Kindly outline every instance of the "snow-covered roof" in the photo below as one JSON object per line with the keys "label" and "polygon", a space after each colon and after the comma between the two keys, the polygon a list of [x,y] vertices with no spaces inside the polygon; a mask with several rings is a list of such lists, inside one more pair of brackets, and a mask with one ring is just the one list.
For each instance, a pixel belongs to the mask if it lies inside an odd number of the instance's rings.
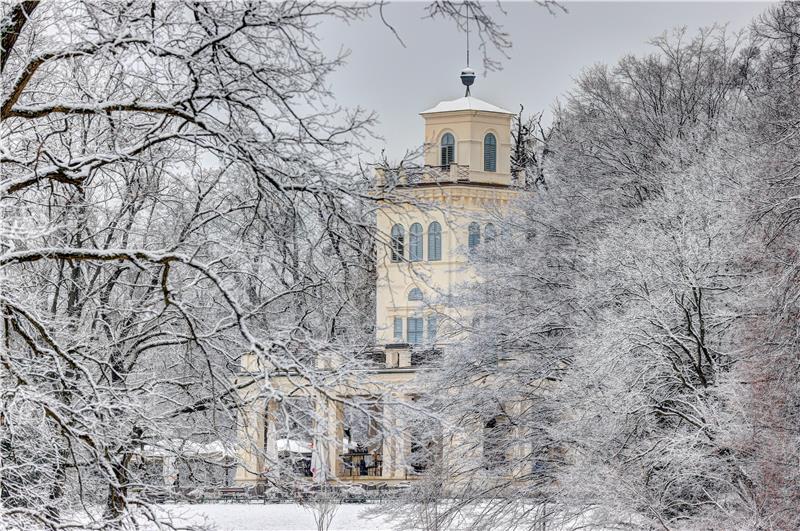
{"label": "snow-covered roof", "polygon": [[145,445],[142,453],[146,457],[171,457],[177,455],[202,458],[213,460],[223,460],[227,458],[235,457],[235,453],[218,440],[203,444],[188,440],[174,439],[165,439],[157,442],[151,445]]}
{"label": "snow-covered roof", "polygon": [[281,438],[276,440],[277,452],[285,452],[301,454],[311,454],[313,450],[309,442],[292,439]]}
{"label": "snow-covered roof", "polygon": [[419,114],[425,114],[466,110],[491,112],[507,114],[515,114],[510,111],[506,110],[484,101],[470,96],[466,96],[455,100],[443,101],[431,108]]}

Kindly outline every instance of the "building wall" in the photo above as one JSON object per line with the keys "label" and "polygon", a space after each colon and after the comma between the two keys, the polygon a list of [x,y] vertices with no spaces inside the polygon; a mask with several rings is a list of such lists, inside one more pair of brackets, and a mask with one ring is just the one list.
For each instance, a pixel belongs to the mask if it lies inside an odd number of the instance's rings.
{"label": "building wall", "polygon": [[[468,253],[468,227],[471,222],[478,222],[483,239],[486,224],[496,221],[494,215],[512,199],[515,192],[509,189],[484,186],[453,185],[449,186],[429,186],[409,190],[407,204],[384,204],[377,216],[377,228],[384,242],[389,242],[393,225],[402,224],[405,234],[404,261],[392,262],[390,245],[379,245],[377,256],[376,324],[376,343],[380,345],[399,342],[393,338],[393,318],[403,318],[405,337],[407,317],[418,315],[425,317],[433,313],[439,313],[440,340],[447,342],[448,329],[454,329],[455,323],[448,324],[448,319],[460,321],[467,317],[448,307],[449,298],[462,284],[475,280],[475,271],[470,265]],[[410,227],[415,221],[423,225],[423,261],[408,262],[408,252]],[[442,229],[442,255],[440,261],[430,261],[428,254],[428,229],[432,221],[438,221]],[[408,293],[415,286],[423,292],[423,303],[408,301]]]}
{"label": "building wall", "polygon": [[[490,112],[474,111],[455,111],[425,114],[425,138],[426,148],[424,158],[425,165],[439,166],[441,162],[439,149],[441,138],[446,132],[451,132],[456,138],[456,161],[461,165],[469,166],[474,177],[479,180],[484,180],[506,185],[510,184],[510,159],[512,146],[511,135],[511,119],[513,115]],[[497,172],[483,172],[483,140],[487,132],[493,132],[497,139]]]}
{"label": "building wall", "polygon": [[[446,132],[452,133],[456,139],[455,164],[469,170],[468,183],[432,183],[408,187],[400,191],[401,201],[384,202],[377,215],[378,234],[384,242],[390,242],[392,225],[403,225],[405,236],[405,260],[396,263],[391,261],[391,248],[387,245],[380,246],[377,257],[377,273],[376,344],[398,343],[393,336],[393,321],[396,316],[403,319],[405,337],[408,317],[421,315],[427,328],[427,315],[439,313],[440,342],[454,339],[452,333],[467,316],[446,307],[450,297],[462,284],[475,280],[475,271],[470,265],[468,253],[468,227],[471,222],[479,223],[483,240],[485,228],[517,193],[510,185],[511,115],[493,112],[473,111],[424,113],[426,147],[424,159],[427,166],[440,166],[440,140]],[[431,262],[428,256],[428,227],[434,219],[442,226],[442,260]],[[423,226],[423,261],[409,262],[410,227],[415,221]],[[484,136],[490,132],[495,135],[497,141],[496,172],[484,172]],[[414,287],[419,288],[425,297],[423,303],[408,301],[408,293]]]}
{"label": "building wall", "polygon": [[[465,283],[477,279],[468,254],[468,225],[474,221],[480,225],[481,239],[485,239],[485,229],[517,194],[510,186],[511,115],[497,112],[451,111],[424,114],[426,144],[425,163],[430,166],[440,166],[439,142],[444,133],[451,132],[456,138],[455,164],[459,172],[451,172],[446,182],[431,182],[398,188],[401,201],[383,202],[377,213],[377,231],[384,244],[377,247],[376,345],[385,347],[389,368],[364,374],[358,381],[342,382],[338,388],[329,390],[329,396],[349,397],[356,390],[363,395],[381,396],[384,404],[383,416],[387,431],[382,450],[383,456],[382,480],[402,480],[408,477],[406,463],[410,446],[402,404],[417,394],[415,381],[421,369],[410,367],[410,350],[395,344],[405,342],[407,335],[407,319],[412,316],[423,317],[423,337],[427,339],[428,316],[434,313],[438,316],[438,346],[457,339],[452,333],[459,323],[467,323],[471,316],[449,305],[451,296]],[[237,484],[252,484],[263,480],[277,458],[274,441],[269,441],[271,405],[259,395],[263,390],[259,384],[242,390],[243,398],[252,400],[252,406],[239,417],[240,463],[236,476]],[[340,402],[331,400],[308,388],[302,378],[275,375],[270,378],[270,386],[276,393],[295,394],[299,391],[312,393],[316,408],[316,424],[320,431],[318,450],[324,454],[330,473],[336,474],[343,449],[342,440],[343,412]],[[423,226],[423,260],[412,262],[408,261],[410,228],[415,221]],[[431,221],[438,221],[442,228],[441,261],[430,261],[428,253],[428,231]],[[483,142],[486,132],[492,132],[497,138],[496,172],[484,172]],[[396,223],[404,226],[404,260],[392,262],[390,242],[391,229]],[[243,382],[248,372],[257,374],[265,370],[255,364],[255,357],[245,355],[243,362]],[[393,338],[394,317],[403,319],[403,340]],[[422,290],[423,302],[408,302],[408,292],[415,287]],[[454,446],[443,440],[445,460],[457,458],[454,451],[447,457]]]}

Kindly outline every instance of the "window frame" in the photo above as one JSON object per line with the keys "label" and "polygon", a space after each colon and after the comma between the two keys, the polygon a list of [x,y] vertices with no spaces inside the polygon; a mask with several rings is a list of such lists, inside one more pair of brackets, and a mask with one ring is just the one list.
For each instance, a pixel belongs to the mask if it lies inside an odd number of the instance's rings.
{"label": "window frame", "polygon": [[[454,134],[448,131],[443,134],[439,142],[440,148],[440,166],[443,168],[448,168],[456,162],[456,140]],[[451,140],[451,143],[445,143],[445,140]]]}
{"label": "window frame", "polygon": [[393,262],[400,262],[404,259],[405,253],[405,229],[403,225],[399,223],[392,225],[390,234],[391,260]]}
{"label": "window frame", "polygon": [[415,221],[409,228],[408,248],[409,254],[409,261],[415,262],[416,261],[422,261],[424,258],[424,230],[421,224]]}
{"label": "window frame", "polygon": [[427,316],[427,338],[429,343],[433,343],[436,341],[438,332],[438,315],[434,313]]}
{"label": "window frame", "polygon": [[403,318],[397,316],[393,318],[393,339],[398,341],[402,341],[404,328],[403,325]]}
{"label": "window frame", "polygon": [[480,232],[480,223],[473,221],[468,226],[468,248],[470,252],[474,252],[481,243]]}
{"label": "window frame", "polygon": [[442,235],[441,224],[437,221],[432,221],[428,227],[428,261],[441,261],[442,257]]}
{"label": "window frame", "polygon": [[[484,165],[484,172],[497,172],[497,136],[492,132],[487,132],[484,137],[483,147]],[[492,151],[490,158],[487,147],[491,146]],[[488,142],[490,136],[492,141]]]}
{"label": "window frame", "polygon": [[406,319],[406,331],[407,343],[410,345],[417,345],[423,343],[424,339],[424,318],[417,316],[411,316]]}
{"label": "window frame", "polygon": [[489,222],[484,227],[484,241],[488,243],[496,239],[497,235],[496,227],[493,223]]}

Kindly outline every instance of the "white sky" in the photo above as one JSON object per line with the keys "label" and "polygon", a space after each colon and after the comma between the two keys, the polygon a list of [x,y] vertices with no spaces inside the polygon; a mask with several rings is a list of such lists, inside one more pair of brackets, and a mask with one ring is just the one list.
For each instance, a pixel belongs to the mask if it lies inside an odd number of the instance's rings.
{"label": "white sky", "polygon": [[[553,16],[532,2],[503,2],[504,15],[498,12],[498,18],[514,41],[509,59],[503,61],[503,70],[484,75],[474,38],[472,39],[471,64],[479,74],[471,95],[513,111],[522,103],[527,111],[545,110],[572,87],[573,80],[583,69],[596,63],[612,64],[628,52],[639,55],[649,52],[648,40],[672,28],[686,25],[690,33],[714,23],[727,24],[730,31],[741,30],[770,4],[763,2],[565,2],[569,13]],[[359,106],[378,112],[381,121],[376,131],[384,139],[369,143],[377,156],[381,148],[386,147],[388,156],[396,158],[422,144],[423,122],[418,113],[442,100],[463,97],[463,88],[457,75],[465,65],[465,39],[450,22],[423,20],[425,2],[401,2],[387,4],[383,12],[407,45],[405,49],[377,17],[352,23],[324,23],[319,32],[324,49],[334,52],[341,47],[351,50],[348,63],[329,80],[334,93],[343,106]]]}

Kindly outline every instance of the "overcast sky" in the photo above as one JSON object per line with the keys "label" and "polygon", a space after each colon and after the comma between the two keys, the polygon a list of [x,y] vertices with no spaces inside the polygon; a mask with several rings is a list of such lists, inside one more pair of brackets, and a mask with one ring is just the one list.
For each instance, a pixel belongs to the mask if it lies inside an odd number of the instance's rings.
{"label": "overcast sky", "polygon": [[[715,23],[727,25],[731,32],[742,29],[770,4],[743,2],[569,2],[564,4],[569,12],[552,15],[532,2],[502,2],[507,15],[497,15],[512,39],[513,47],[501,71],[484,74],[473,38],[471,62],[478,74],[472,95],[513,111],[523,104],[526,110],[546,110],[572,86],[573,80],[583,69],[596,63],[613,63],[627,53],[643,54],[652,49],[646,41],[672,28],[686,26],[692,32]],[[377,153],[385,145],[390,156],[397,157],[422,143],[423,123],[418,113],[442,100],[463,97],[463,89],[458,76],[465,63],[465,39],[451,23],[423,19],[425,2],[392,2],[384,10],[387,19],[396,28],[406,45],[402,46],[380,20],[375,18],[351,23],[327,23],[320,28],[323,48],[332,51],[342,47],[352,50],[347,64],[330,79],[338,100],[345,106],[361,106],[378,112],[381,122],[376,130],[385,140],[371,143]]]}

